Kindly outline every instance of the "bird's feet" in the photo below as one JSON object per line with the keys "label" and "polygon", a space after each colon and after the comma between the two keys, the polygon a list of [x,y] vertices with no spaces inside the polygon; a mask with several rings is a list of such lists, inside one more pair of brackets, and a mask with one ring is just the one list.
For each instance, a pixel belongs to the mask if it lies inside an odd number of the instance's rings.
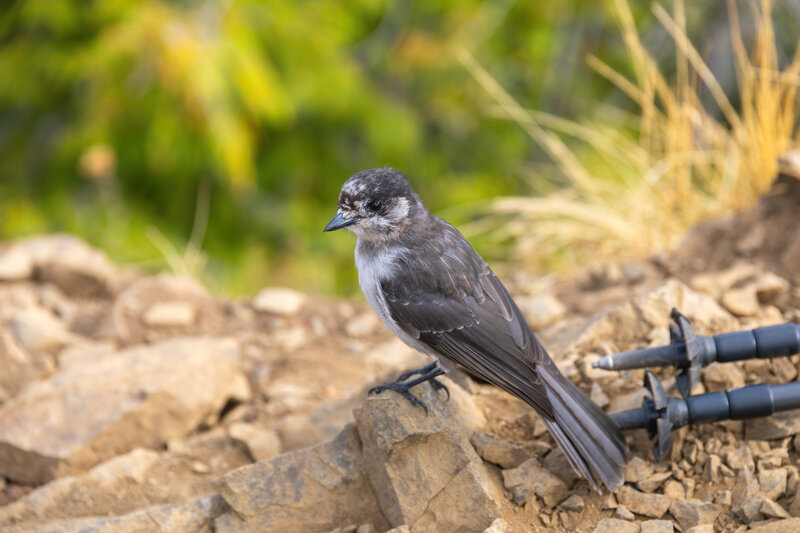
{"label": "bird's feet", "polygon": [[[388,390],[396,392],[400,394],[409,401],[412,405],[421,407],[428,413],[427,406],[418,398],[409,392],[411,388],[426,381],[430,381],[435,390],[444,390],[447,394],[448,400],[450,396],[448,388],[435,377],[445,374],[444,370],[438,367],[436,361],[424,367],[405,372],[399,376],[396,381],[387,383],[374,387],[369,390],[369,394],[376,394]],[[409,378],[415,375],[421,375],[417,378],[410,381]]]}

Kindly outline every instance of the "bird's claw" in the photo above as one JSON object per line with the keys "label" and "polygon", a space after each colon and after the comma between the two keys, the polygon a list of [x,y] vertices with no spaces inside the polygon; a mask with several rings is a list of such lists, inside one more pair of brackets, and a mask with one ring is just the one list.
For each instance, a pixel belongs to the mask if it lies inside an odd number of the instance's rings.
{"label": "bird's claw", "polygon": [[424,402],[412,394],[409,389],[413,386],[403,382],[398,381],[396,382],[390,382],[374,387],[369,390],[370,395],[379,393],[388,390],[396,392],[400,394],[410,402],[414,406],[422,407],[426,414],[428,414],[428,409]]}
{"label": "bird's claw", "polygon": [[450,393],[448,387],[435,378],[431,378],[429,381],[435,390],[444,390],[447,396],[447,400],[449,401],[450,397]]}
{"label": "bird's claw", "polygon": [[[409,371],[402,374],[398,377],[397,381],[387,383],[374,387],[369,390],[369,394],[376,394],[384,391],[389,390],[399,393],[405,398],[414,406],[422,407],[427,415],[428,409],[424,402],[409,392],[411,388],[426,381],[430,381],[434,390],[445,390],[448,401],[450,397],[449,389],[435,378],[444,373],[434,362],[422,368]],[[408,378],[419,373],[421,377],[406,382]]]}

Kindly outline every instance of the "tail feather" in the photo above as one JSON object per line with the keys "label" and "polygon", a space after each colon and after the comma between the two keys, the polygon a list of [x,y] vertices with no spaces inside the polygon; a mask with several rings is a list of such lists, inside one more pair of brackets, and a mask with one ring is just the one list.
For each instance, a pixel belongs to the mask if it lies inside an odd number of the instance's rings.
{"label": "tail feather", "polygon": [[553,407],[555,420],[544,420],[554,438],[577,473],[586,479],[598,492],[600,481],[613,493],[623,482],[622,468],[627,462],[627,448],[619,428],[605,413],[557,370],[554,365],[549,368],[539,367],[540,374],[548,390],[548,397]]}
{"label": "tail feather", "polygon": [[[546,425],[551,434],[559,445],[573,469],[583,478],[589,480],[590,484],[596,489],[598,489],[590,469],[576,449],[571,445],[570,440],[558,423],[553,420],[544,419]],[[563,442],[568,444],[566,445],[559,444]]]}

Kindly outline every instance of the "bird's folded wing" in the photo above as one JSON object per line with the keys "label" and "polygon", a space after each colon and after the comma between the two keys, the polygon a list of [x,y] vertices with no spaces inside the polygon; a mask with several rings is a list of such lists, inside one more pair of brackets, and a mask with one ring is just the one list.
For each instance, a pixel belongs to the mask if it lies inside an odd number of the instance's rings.
{"label": "bird's folded wing", "polygon": [[500,281],[477,254],[470,248],[450,249],[436,257],[442,263],[433,268],[420,268],[415,265],[400,265],[391,277],[380,284],[392,319],[407,333],[430,346],[435,352],[457,363],[470,372],[527,402],[548,419],[554,418],[545,387],[536,371],[536,364],[549,361],[549,357],[530,329],[521,313]]}

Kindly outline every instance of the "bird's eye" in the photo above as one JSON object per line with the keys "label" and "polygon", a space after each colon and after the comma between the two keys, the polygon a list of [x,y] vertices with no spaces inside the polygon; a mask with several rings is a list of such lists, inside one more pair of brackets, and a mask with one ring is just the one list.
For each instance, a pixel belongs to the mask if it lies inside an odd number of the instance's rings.
{"label": "bird's eye", "polygon": [[381,202],[378,200],[374,200],[368,204],[368,208],[373,212],[378,211],[381,207]]}

